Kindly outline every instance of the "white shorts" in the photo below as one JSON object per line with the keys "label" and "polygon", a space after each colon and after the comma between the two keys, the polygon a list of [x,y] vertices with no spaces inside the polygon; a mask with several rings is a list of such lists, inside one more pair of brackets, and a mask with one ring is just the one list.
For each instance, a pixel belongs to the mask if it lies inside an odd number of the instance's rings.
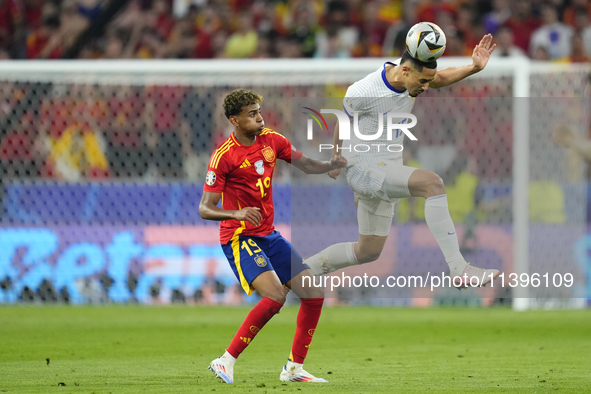
{"label": "white shorts", "polygon": [[390,167],[385,177],[380,190],[372,196],[360,195],[358,202],[358,210],[357,215],[358,219],[359,233],[363,235],[368,235],[387,236],[390,231],[395,205],[401,198],[405,198],[411,196],[408,186],[408,180],[416,168],[400,165]]}
{"label": "white shorts", "polygon": [[395,203],[389,202],[375,198],[370,200],[364,199],[359,199],[358,203],[357,214],[359,234],[364,235],[369,235],[386,236],[389,234],[394,214]]}

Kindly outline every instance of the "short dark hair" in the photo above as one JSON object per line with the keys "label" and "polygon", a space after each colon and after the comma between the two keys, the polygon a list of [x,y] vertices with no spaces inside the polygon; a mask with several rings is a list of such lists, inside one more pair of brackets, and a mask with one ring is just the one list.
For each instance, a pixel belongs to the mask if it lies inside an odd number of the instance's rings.
{"label": "short dark hair", "polygon": [[262,96],[252,91],[244,89],[237,89],[226,95],[224,99],[223,106],[225,115],[229,120],[229,117],[239,115],[244,107],[259,103],[263,100]]}
{"label": "short dark hair", "polygon": [[401,65],[405,63],[410,62],[415,69],[419,72],[423,72],[423,68],[432,69],[436,69],[437,67],[437,61],[425,62],[420,61],[411,56],[407,49],[405,50],[403,54],[401,59],[400,64]]}

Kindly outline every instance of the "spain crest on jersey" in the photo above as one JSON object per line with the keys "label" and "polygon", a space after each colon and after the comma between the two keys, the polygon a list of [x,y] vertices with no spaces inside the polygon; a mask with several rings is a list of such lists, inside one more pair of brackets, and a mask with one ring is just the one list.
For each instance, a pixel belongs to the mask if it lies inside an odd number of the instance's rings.
{"label": "spain crest on jersey", "polygon": [[275,153],[271,147],[268,146],[264,148],[263,147],[262,152],[263,156],[266,161],[271,162],[275,161]]}

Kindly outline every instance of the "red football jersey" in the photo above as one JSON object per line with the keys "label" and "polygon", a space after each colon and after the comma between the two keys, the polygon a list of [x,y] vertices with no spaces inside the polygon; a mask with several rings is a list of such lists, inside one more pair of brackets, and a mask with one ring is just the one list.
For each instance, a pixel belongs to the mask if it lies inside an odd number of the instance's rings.
{"label": "red football jersey", "polygon": [[224,245],[234,237],[243,234],[247,235],[266,236],[273,232],[274,209],[272,197],[272,177],[277,158],[289,162],[300,159],[303,155],[283,136],[266,127],[252,146],[245,146],[239,143],[233,133],[220,146],[213,154],[209,164],[204,191],[218,193],[222,193],[222,209],[227,210],[239,210],[246,207],[258,207],[263,218],[259,226],[254,226],[247,221],[229,220],[222,221],[220,227],[220,241]]}

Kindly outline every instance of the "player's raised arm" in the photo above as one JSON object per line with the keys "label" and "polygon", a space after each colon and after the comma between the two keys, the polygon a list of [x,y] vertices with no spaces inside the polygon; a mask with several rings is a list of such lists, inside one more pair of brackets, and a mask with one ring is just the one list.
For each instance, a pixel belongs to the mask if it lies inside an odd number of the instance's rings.
{"label": "player's raised arm", "polygon": [[293,165],[307,174],[319,174],[326,173],[332,170],[341,169],[347,165],[347,160],[343,156],[339,155],[334,155],[330,161],[322,161],[314,159],[309,158],[303,154],[300,159],[292,162]]}
{"label": "player's raised arm", "polygon": [[262,219],[262,216],[258,207],[246,207],[240,210],[225,210],[217,206],[221,197],[221,193],[217,193],[204,191],[199,206],[199,213],[202,218],[208,220],[222,221],[225,220],[233,220],[246,221],[255,226],[259,226]]}
{"label": "player's raised arm", "polygon": [[435,78],[428,86],[432,88],[439,88],[447,86],[457,82],[484,69],[489,59],[491,54],[497,45],[492,43],[493,38],[491,34],[486,34],[481,40],[479,44],[475,46],[472,56],[473,64],[459,67],[452,67],[437,71]]}

